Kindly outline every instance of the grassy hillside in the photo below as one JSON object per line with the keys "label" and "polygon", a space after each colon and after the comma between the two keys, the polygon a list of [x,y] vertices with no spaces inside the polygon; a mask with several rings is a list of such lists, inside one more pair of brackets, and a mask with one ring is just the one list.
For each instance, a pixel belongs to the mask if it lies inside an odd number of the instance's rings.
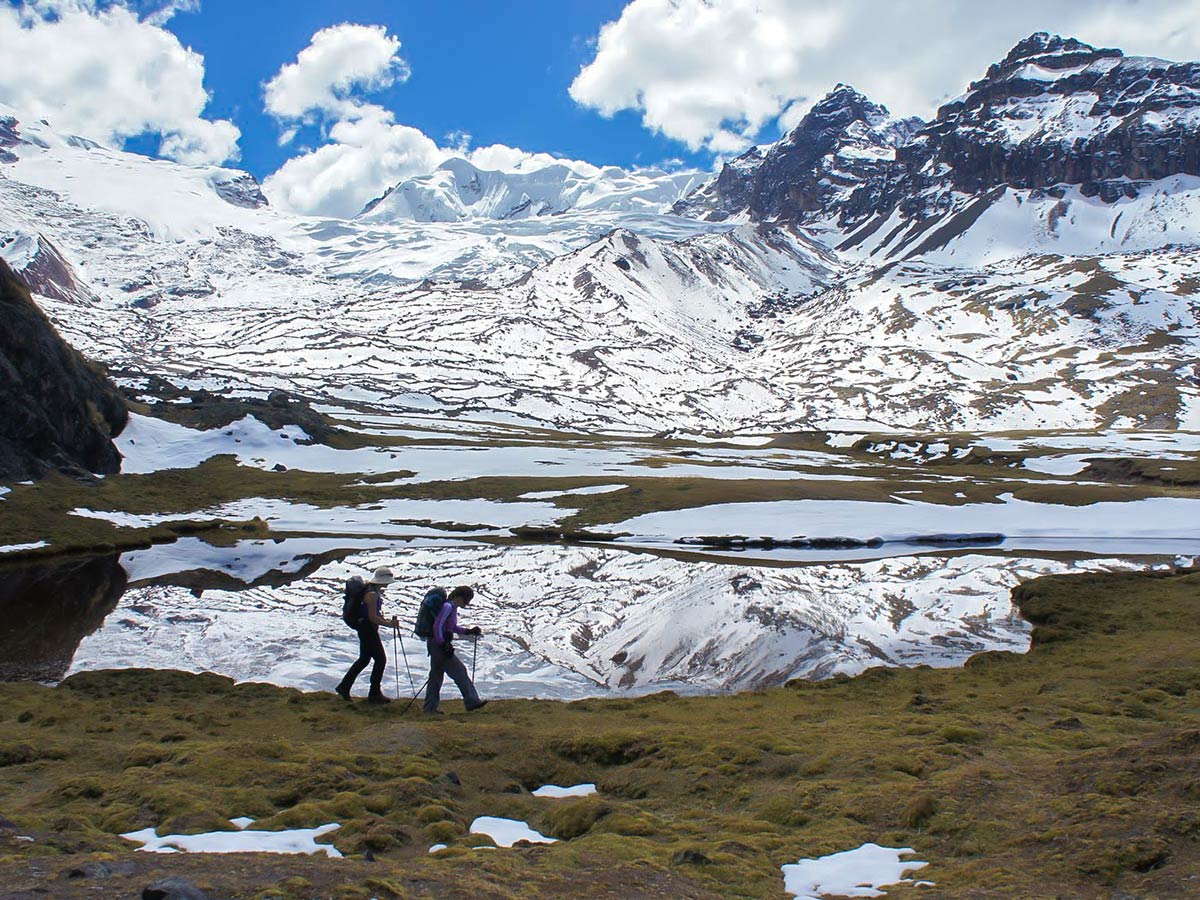
{"label": "grassy hillside", "polygon": [[[1184,897],[1200,892],[1200,572],[1159,575],[1087,575],[1038,579],[1015,591],[1020,610],[1036,625],[1029,655],[985,654],[961,670],[871,670],[865,675],[729,697],[681,698],[667,693],[635,700],[496,702],[469,716],[456,703],[437,721],[317,694],[232,682],[216,676],[140,671],[84,673],[52,688],[29,684],[0,684],[0,883],[13,893],[43,886],[55,897],[131,896],[164,872],[186,876],[219,897],[783,897],[782,864],[871,842],[915,848],[933,888],[889,887],[889,897]],[[332,837],[349,859],[136,854],[115,834],[153,825],[172,832],[209,831],[237,816],[257,817],[262,828],[343,824]],[[469,849],[490,841],[467,835],[467,824],[478,814],[514,817],[562,840],[554,845],[491,851]],[[529,796],[533,787],[586,781],[599,784],[598,798],[552,801]],[[111,876],[68,878],[69,871],[102,860]],[[433,842],[451,845],[431,857]]]}

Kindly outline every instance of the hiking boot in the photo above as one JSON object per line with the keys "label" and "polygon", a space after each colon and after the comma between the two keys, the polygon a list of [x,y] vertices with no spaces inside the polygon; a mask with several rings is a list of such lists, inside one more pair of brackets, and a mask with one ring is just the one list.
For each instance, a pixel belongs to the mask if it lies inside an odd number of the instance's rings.
{"label": "hiking boot", "polygon": [[392,702],[390,698],[386,696],[380,691],[372,691],[367,698],[367,703],[378,704],[386,704]]}
{"label": "hiking boot", "polygon": [[428,715],[445,715],[441,710],[434,709],[434,710],[423,709],[423,714]]}
{"label": "hiking boot", "polygon": [[335,693],[344,701],[350,701],[351,699],[349,688],[343,684],[339,684],[335,689]]}
{"label": "hiking boot", "polygon": [[480,709],[486,705],[490,701],[484,699],[473,705],[466,706],[466,710],[468,712]]}

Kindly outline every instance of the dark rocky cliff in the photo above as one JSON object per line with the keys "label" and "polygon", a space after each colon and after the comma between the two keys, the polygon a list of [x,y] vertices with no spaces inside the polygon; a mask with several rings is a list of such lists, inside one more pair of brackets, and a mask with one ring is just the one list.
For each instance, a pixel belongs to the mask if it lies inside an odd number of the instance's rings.
{"label": "dark rocky cliff", "polygon": [[925,123],[918,119],[896,119],[884,108],[847,85],[840,84],[817,104],[786,137],[765,149],[754,148],[724,166],[718,177],[676,205],[674,213],[721,220],[746,211],[754,221],[773,220],[805,223],[814,218],[832,217],[857,188],[883,179],[895,158],[896,147],[904,143]]}
{"label": "dark rocky cliff", "polygon": [[32,299],[26,285],[0,259],[0,483],[37,478],[55,469],[73,474],[119,472],[121,457],[112,441],[125,426],[129,414],[124,398],[99,367],[67,344]]}

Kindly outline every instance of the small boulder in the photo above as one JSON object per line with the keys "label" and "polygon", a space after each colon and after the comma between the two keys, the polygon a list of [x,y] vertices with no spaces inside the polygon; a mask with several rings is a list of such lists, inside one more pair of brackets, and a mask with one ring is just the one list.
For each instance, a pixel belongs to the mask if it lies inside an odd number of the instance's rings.
{"label": "small boulder", "polygon": [[136,866],[130,862],[116,862],[90,861],[71,869],[67,873],[67,879],[108,878],[118,875],[132,875],[136,870]]}
{"label": "small boulder", "polygon": [[211,900],[208,894],[202,891],[191,882],[181,878],[171,877],[155,882],[142,890],[142,900]]}
{"label": "small boulder", "polygon": [[67,874],[68,879],[101,878],[111,877],[113,873],[112,867],[103,862],[89,862],[71,869]]}
{"label": "small boulder", "polygon": [[1074,716],[1058,720],[1052,723],[1051,727],[1056,729],[1067,730],[1084,730],[1086,725],[1077,717]]}

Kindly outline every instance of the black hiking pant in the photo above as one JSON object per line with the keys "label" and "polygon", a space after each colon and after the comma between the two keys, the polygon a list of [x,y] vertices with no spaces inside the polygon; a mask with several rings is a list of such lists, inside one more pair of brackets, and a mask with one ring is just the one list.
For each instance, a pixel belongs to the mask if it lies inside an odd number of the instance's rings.
{"label": "black hiking pant", "polygon": [[478,694],[462,661],[457,658],[451,647],[429,638],[426,642],[430,661],[430,672],[427,691],[423,707],[426,712],[436,712],[440,699],[440,691],[446,674],[450,675],[460,691],[467,708],[477,707],[480,701]]}
{"label": "black hiking pant", "polygon": [[340,685],[348,692],[369,662],[373,662],[370,678],[370,690],[373,695],[380,692],[387,659],[379,632],[378,627],[368,622],[362,622],[356,629],[359,640],[359,657],[352,665]]}

